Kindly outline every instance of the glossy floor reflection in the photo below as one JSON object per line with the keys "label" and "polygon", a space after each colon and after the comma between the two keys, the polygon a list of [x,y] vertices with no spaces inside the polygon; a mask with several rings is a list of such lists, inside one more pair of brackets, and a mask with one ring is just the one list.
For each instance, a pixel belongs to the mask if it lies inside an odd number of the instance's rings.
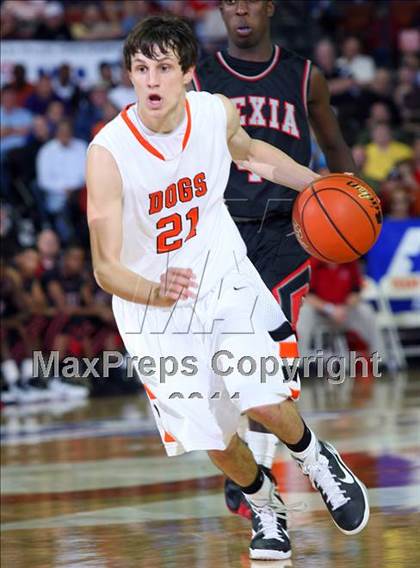
{"label": "glossy floor reflection", "polygon": [[420,520],[420,374],[412,372],[407,375],[377,379],[359,379],[335,386],[319,380],[304,385],[304,395],[300,404],[303,414],[319,435],[337,445],[345,459],[368,486],[372,513],[368,527],[357,537],[343,536],[331,522],[320,499],[280,446],[274,469],[286,503],[306,502],[306,512],[293,513],[290,522],[294,559],[284,562],[251,562],[248,558],[249,527],[246,521],[230,515],[225,508],[221,490],[224,481],[202,452],[168,460],[164,454],[145,398],[95,400],[78,406],[45,407],[26,410],[5,408],[2,420],[2,566],[17,568],[81,567],[138,568],[211,568],[215,567],[276,568],[408,567],[420,565],[420,548],[417,543]]}

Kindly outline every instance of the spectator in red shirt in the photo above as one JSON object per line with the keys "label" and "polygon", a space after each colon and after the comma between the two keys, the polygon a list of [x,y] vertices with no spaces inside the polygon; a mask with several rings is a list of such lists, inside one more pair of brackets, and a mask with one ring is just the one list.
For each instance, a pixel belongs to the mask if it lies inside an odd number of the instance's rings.
{"label": "spectator in red shirt", "polygon": [[344,330],[353,330],[368,344],[370,353],[378,352],[382,359],[386,359],[382,339],[376,321],[374,312],[370,305],[362,302],[360,296],[362,281],[358,261],[344,264],[334,264],[311,259],[312,272],[309,292],[301,308],[297,328],[300,353],[302,357],[311,355],[311,341],[314,330],[320,325],[329,325]]}

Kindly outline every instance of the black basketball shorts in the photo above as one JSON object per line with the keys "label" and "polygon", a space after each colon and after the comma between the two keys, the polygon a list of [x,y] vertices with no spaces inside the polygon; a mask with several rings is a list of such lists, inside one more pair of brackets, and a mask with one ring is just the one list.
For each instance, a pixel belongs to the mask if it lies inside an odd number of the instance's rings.
{"label": "black basketball shorts", "polygon": [[310,266],[309,255],[302,249],[295,236],[290,218],[278,217],[271,217],[264,220],[246,220],[234,218],[238,228],[247,246],[248,256],[258,271],[264,282],[280,304],[286,317],[290,323],[288,329],[278,330],[278,333],[272,332],[273,339],[279,341],[294,332],[302,299],[309,289],[310,275]]}

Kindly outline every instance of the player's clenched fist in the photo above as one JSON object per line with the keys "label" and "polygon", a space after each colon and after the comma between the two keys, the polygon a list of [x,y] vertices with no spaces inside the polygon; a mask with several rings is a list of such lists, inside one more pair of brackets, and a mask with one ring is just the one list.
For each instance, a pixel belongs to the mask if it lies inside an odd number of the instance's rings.
{"label": "player's clenched fist", "polygon": [[158,295],[165,305],[172,305],[177,301],[196,297],[194,290],[197,286],[196,277],[191,269],[171,267],[160,276],[160,285],[158,289]]}

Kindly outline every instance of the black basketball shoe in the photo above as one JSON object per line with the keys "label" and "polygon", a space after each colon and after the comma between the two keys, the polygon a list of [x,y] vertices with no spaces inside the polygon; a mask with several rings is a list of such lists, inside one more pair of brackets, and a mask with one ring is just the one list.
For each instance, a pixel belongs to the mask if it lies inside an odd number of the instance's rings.
{"label": "black basketball shoe", "polygon": [[256,560],[279,560],[291,558],[291,549],[289,537],[287,531],[286,508],[281,498],[277,492],[274,483],[272,483],[271,497],[268,503],[261,507],[257,507],[253,502],[249,501],[252,513],[252,538],[249,549],[250,558]]}
{"label": "black basketball shoe", "polygon": [[234,481],[229,478],[226,478],[224,488],[225,500],[227,508],[233,513],[241,516],[247,519],[251,519],[252,514],[251,512],[251,508],[243,493],[238,485]]}
{"label": "black basketball shoe", "polygon": [[369,507],[366,489],[364,485],[343,462],[338,452],[333,446],[326,442],[319,441],[315,457],[311,456],[303,461],[295,457],[304,474],[308,475],[314,488],[319,491],[336,525],[343,533],[351,535],[359,533],[367,524],[369,517]]}
{"label": "black basketball shoe", "polygon": [[[239,486],[232,480],[230,478],[226,478],[224,488],[225,500],[227,508],[233,513],[250,520],[252,516],[251,508]],[[273,482],[277,486],[277,482],[271,470],[265,466],[259,466]]]}

